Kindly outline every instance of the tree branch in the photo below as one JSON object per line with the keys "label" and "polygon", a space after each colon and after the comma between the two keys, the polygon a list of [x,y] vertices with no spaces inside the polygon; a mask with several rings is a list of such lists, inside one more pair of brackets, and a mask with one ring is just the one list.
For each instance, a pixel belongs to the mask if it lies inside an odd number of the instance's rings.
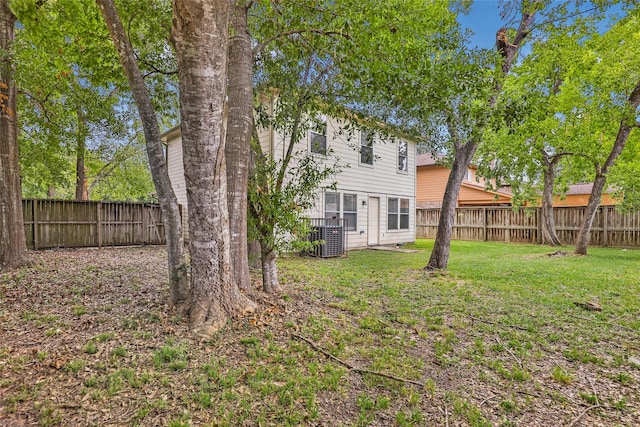
{"label": "tree branch", "polygon": [[268,38],[262,42],[256,45],[253,49],[253,53],[254,57],[266,47],[271,42],[281,38],[296,34],[300,35],[305,34],[312,33],[329,36],[339,35],[347,39],[347,40],[351,40],[351,37],[343,32],[339,31],[334,31],[315,29],[297,29],[284,32]]}
{"label": "tree branch", "polygon": [[370,370],[366,369],[360,368],[338,358],[320,347],[310,340],[302,336],[296,334],[292,334],[293,337],[303,341],[310,345],[315,350],[323,354],[328,358],[344,366],[348,369],[356,373],[373,375],[405,383],[413,384],[420,387],[424,387],[423,383],[416,381],[399,377],[392,375]]}

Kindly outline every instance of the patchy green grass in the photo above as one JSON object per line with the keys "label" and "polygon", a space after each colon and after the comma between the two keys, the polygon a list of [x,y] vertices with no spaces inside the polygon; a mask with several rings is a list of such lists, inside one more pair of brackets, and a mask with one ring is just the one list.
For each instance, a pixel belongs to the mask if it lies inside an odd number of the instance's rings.
{"label": "patchy green grass", "polygon": [[[291,256],[278,260],[284,293],[280,298],[256,294],[262,305],[256,314],[230,322],[229,326],[208,340],[200,341],[188,335],[185,317],[166,308],[168,290],[164,276],[165,252],[159,248],[128,248],[91,251],[38,252],[36,266],[0,276],[4,302],[17,308],[1,312],[0,381],[0,419],[42,425],[247,425],[277,426],[318,425],[352,426],[495,425],[569,425],[580,416],[578,424],[634,426],[638,418],[640,374],[640,251],[591,248],[587,257],[545,255],[556,249],[531,245],[453,242],[448,273],[431,275],[423,270],[433,242],[420,240],[413,246],[419,252],[353,251],[343,258],[323,260]],[[595,303],[603,310],[589,312],[574,303]]]}

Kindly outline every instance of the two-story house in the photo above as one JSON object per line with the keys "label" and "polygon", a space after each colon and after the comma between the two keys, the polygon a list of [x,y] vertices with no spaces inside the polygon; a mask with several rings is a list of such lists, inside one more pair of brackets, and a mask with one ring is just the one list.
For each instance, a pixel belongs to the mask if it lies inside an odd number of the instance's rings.
{"label": "two-story house", "polygon": [[[415,241],[416,143],[406,138],[387,138],[383,140],[373,131],[358,131],[349,137],[339,130],[344,128],[346,119],[321,116],[321,127],[315,126],[297,145],[293,151],[307,150],[322,158],[328,149],[346,165],[331,181],[337,183],[335,190],[325,191],[319,189],[328,186],[331,182],[323,183],[319,188],[315,206],[306,213],[312,218],[345,218],[346,239],[349,249],[371,246],[408,243]],[[167,147],[167,159],[170,178],[179,203],[183,205],[183,218],[186,218],[187,205],[182,156],[180,127],[176,127],[161,136]],[[263,152],[275,159],[281,159],[286,151],[288,139],[272,128],[264,128],[259,131],[259,137]]]}

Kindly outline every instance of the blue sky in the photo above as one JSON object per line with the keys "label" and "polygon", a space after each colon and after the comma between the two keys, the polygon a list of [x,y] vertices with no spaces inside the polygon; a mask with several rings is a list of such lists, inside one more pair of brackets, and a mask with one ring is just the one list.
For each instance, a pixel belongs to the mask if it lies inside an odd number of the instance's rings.
{"label": "blue sky", "polygon": [[[458,20],[462,25],[471,29],[475,33],[471,37],[471,47],[493,48],[495,44],[495,35],[497,30],[504,26],[511,27],[518,26],[520,15],[516,16],[516,22],[509,23],[500,17],[500,2],[497,0],[474,0],[470,13],[466,15],[459,15]],[[610,17],[622,14],[622,8],[619,4],[609,8],[608,15]],[[599,27],[603,32],[610,22],[604,21]],[[513,18],[513,15],[507,18],[508,19]]]}
{"label": "blue sky", "polygon": [[467,15],[460,15],[458,19],[463,26],[471,28],[475,34],[471,38],[472,47],[477,46],[483,48],[492,48],[495,44],[495,35],[497,30],[505,25],[505,21],[502,20],[500,16],[499,2],[496,0],[477,0],[473,3],[471,12]]}

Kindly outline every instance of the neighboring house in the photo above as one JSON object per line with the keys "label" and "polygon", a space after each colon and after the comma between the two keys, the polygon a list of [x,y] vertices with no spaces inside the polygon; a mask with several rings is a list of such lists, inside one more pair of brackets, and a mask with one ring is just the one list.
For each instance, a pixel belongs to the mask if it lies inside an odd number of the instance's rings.
{"label": "neighboring house", "polygon": [[[451,169],[437,162],[439,161],[430,154],[419,154],[416,159],[417,173],[416,178],[417,182],[416,203],[418,208],[440,208]],[[472,165],[467,168],[465,177],[461,185],[457,206],[507,206],[511,204],[511,194],[505,191],[490,191],[485,188],[485,182],[483,178],[478,176],[476,167]]]}
{"label": "neighboring house", "polygon": [[[325,150],[331,149],[340,160],[341,164],[349,164],[330,182],[337,181],[336,190],[326,191],[319,190],[316,204],[307,214],[312,218],[342,218],[347,220],[346,228],[348,248],[407,243],[415,241],[416,145],[413,141],[398,138],[384,142],[374,134],[363,131],[355,133],[349,141],[341,130],[345,124],[344,120],[322,116],[323,127],[308,131],[307,136],[295,147],[294,151],[307,150],[323,157]],[[167,159],[170,178],[179,203],[183,205],[183,218],[186,218],[187,202],[183,169],[180,128],[177,127],[163,134],[162,138],[167,146]],[[288,140],[272,128],[260,130],[259,136],[263,152],[277,159],[283,158]]]}
{"label": "neighboring house", "polygon": [[[553,206],[558,207],[569,206],[573,207],[578,206],[587,206],[590,195],[593,187],[593,183],[581,183],[569,185],[566,195],[554,196],[553,201]],[[619,201],[613,198],[611,194],[612,189],[607,189],[602,195],[600,205],[614,205],[619,203]]]}

